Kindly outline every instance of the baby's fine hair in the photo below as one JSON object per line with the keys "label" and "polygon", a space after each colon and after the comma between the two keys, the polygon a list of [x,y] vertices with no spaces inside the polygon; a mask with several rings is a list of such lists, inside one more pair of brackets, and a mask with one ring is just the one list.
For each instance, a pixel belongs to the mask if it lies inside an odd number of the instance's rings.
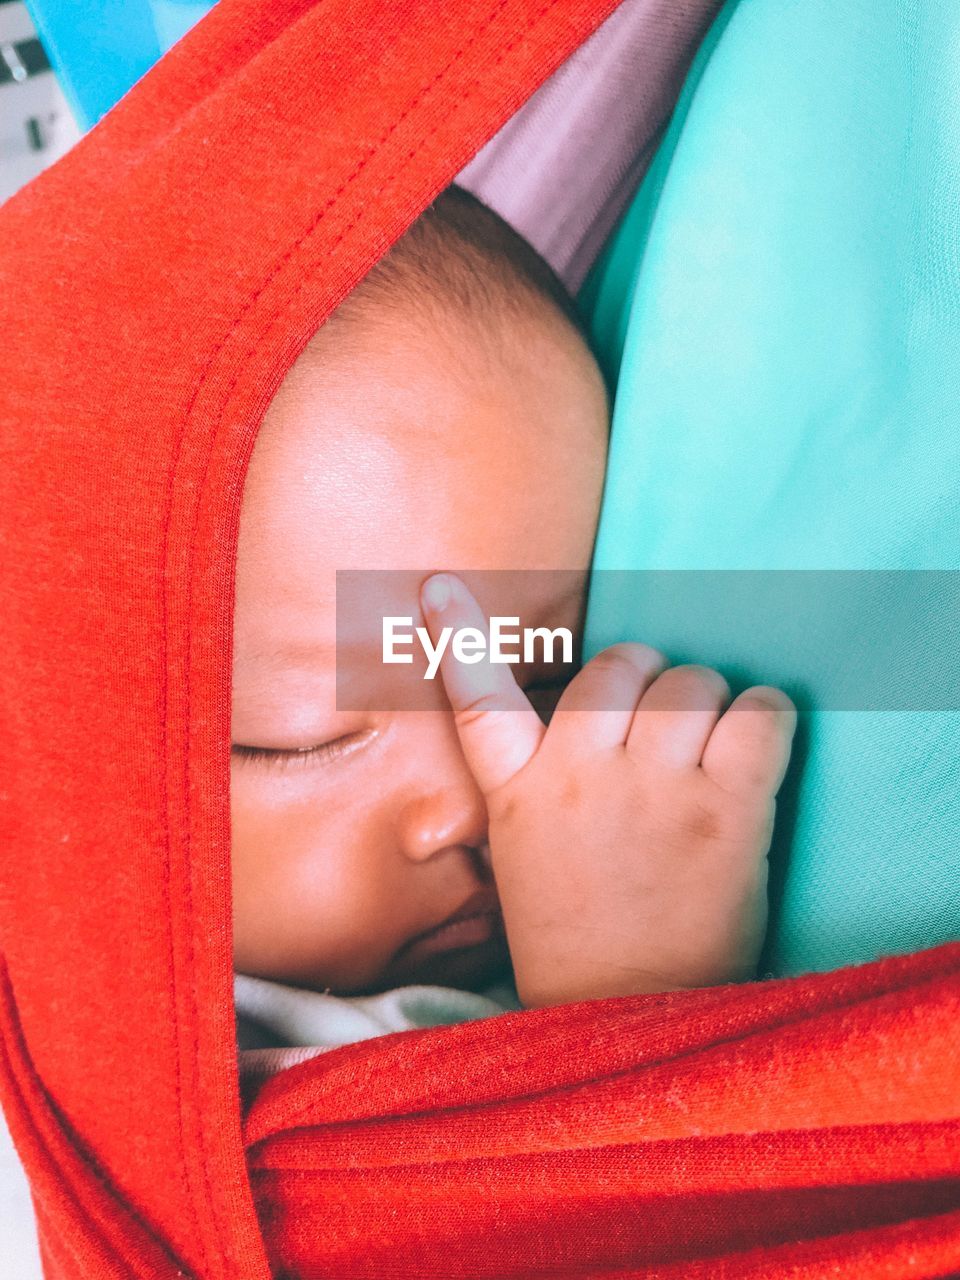
{"label": "baby's fine hair", "polygon": [[454,185],[446,188],[374,266],[334,314],[338,320],[362,319],[366,312],[400,297],[434,313],[440,303],[488,322],[493,316],[504,315],[524,316],[546,305],[563,315],[589,347],[591,341],[573,298],[548,263],[503,219],[467,191]]}

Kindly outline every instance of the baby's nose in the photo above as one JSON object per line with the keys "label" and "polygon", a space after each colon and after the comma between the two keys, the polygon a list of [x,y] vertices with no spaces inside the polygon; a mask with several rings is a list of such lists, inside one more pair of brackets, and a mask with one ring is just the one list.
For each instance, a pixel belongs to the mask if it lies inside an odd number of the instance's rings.
{"label": "baby's nose", "polygon": [[[479,790],[475,788],[458,788],[419,795],[409,800],[400,814],[398,837],[404,855],[414,861],[424,861],[447,849],[459,847],[477,851],[487,850],[488,859],[486,808]],[[485,855],[480,851],[481,861]],[[483,865],[490,867],[488,860]]]}

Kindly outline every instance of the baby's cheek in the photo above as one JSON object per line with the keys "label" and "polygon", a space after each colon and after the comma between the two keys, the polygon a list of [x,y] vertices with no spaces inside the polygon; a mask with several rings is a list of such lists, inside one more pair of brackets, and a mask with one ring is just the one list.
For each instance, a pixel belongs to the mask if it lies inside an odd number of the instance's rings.
{"label": "baby's cheek", "polygon": [[237,777],[231,798],[234,905],[234,954],[237,969],[321,989],[362,988],[376,982],[409,932],[412,921],[423,923],[422,903],[411,904],[409,894],[410,864],[400,856],[396,843],[397,810],[401,803],[395,778],[390,786],[379,786],[375,768],[357,768],[358,762],[308,771],[292,783],[271,786],[266,778]]}
{"label": "baby's cheek", "polygon": [[295,958],[305,895],[311,891],[310,860],[307,854],[302,806],[291,806],[259,779],[237,778],[233,781],[231,791],[231,873],[233,904],[234,954],[237,967],[249,972],[281,968]]}

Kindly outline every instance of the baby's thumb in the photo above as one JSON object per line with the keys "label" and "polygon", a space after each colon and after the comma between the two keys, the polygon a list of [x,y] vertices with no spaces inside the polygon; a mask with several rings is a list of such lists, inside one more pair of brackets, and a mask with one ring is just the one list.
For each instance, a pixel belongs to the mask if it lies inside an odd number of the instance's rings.
{"label": "baby's thumb", "polygon": [[458,657],[458,647],[454,642],[457,633],[468,627],[482,634],[485,645],[484,654],[489,656],[489,628],[483,611],[461,579],[449,574],[434,574],[421,587],[421,603],[433,646],[442,643],[442,633],[449,628],[439,667],[466,761],[485,797],[512,779],[535,754],[547,730],[506,663],[491,663],[485,655],[482,661],[467,662]]}

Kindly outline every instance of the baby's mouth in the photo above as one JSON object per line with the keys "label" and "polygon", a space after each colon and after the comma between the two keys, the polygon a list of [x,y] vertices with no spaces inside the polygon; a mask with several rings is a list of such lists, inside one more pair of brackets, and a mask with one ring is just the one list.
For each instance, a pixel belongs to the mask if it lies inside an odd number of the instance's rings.
{"label": "baby's mouth", "polygon": [[471,896],[458,910],[436,925],[408,940],[397,953],[397,958],[421,959],[430,955],[482,945],[500,938],[503,933],[503,923],[496,892],[484,888]]}
{"label": "baby's mouth", "polygon": [[406,954],[416,958],[481,945],[490,941],[502,931],[502,918],[499,912],[483,912],[464,919],[446,924],[409,944]]}

